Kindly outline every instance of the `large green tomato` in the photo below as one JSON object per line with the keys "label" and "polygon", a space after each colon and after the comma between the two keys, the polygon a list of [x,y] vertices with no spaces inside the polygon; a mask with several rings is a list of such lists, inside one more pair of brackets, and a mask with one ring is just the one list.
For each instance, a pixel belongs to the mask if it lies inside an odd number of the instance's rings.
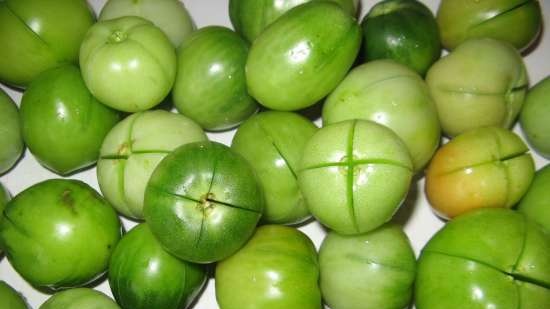
{"label": "large green tomato", "polygon": [[[260,35],[261,32],[286,12],[297,6],[314,0],[270,0],[266,1],[248,0],[229,0],[229,13],[231,21],[236,31],[241,34],[246,39],[251,42]],[[357,12],[359,0],[330,0],[339,4],[350,15],[355,16]]]}
{"label": "large green tomato", "polygon": [[216,299],[221,309],[254,309],[258,308],[267,309],[320,309],[322,305],[320,289],[318,285],[319,277],[319,267],[316,250],[312,242],[305,234],[294,228],[277,225],[266,225],[258,228],[254,235],[246,245],[234,255],[218,263],[216,267],[215,278]]}
{"label": "large green tomato", "polygon": [[536,85],[528,92],[526,100],[520,115],[520,123],[527,140],[534,149],[545,158],[550,159],[550,75]]}
{"label": "large green tomato", "polygon": [[361,39],[361,31],[354,18],[348,14],[337,4],[325,1],[313,1],[297,7],[289,11],[278,19],[269,27],[253,42],[246,65],[246,77],[249,92],[258,102],[270,109],[288,111],[301,109],[313,105],[332,91],[344,77],[353,63],[359,50]]}
{"label": "large green tomato", "polygon": [[105,197],[119,212],[128,217],[138,219],[143,219],[143,202],[146,185],[156,166],[166,155],[176,148],[187,143],[207,140],[207,136],[199,126],[185,116],[161,110],[156,110],[133,114],[116,125],[108,134],[103,142],[97,167],[97,177],[100,188]]}
{"label": "large green tomato", "polygon": [[166,34],[175,48],[178,48],[181,44],[195,28],[193,21],[183,3],[177,0],[109,0],[103,7],[98,20],[106,20],[113,19],[125,16],[138,16],[150,20]]}
{"label": "large green tomato", "polygon": [[111,298],[100,292],[89,288],[78,288],[76,289],[71,289],[56,293],[41,305],[39,309],[121,309]]}
{"label": "large green tomato", "polygon": [[66,175],[91,165],[97,161],[103,139],[120,118],[118,112],[102,104],[91,95],[85,85],[78,68],[72,65],[64,65],[44,72],[31,82],[24,94],[22,99],[20,112],[23,137],[29,149],[42,165],[61,175]]}
{"label": "large green tomato", "polygon": [[481,39],[472,39],[465,42],[448,55],[442,58],[431,67],[427,75],[426,80],[436,105],[443,132],[450,137],[478,127],[491,126],[511,127],[521,109],[526,95],[528,80],[526,69],[521,56],[510,44],[492,39],[483,38]]}
{"label": "large green tomato", "polygon": [[100,21],[89,30],[80,49],[80,66],[84,80],[91,93],[101,102],[115,109],[127,112],[134,112],[146,110],[160,103],[169,93],[174,83],[176,72],[176,54],[174,48],[165,34],[151,22],[139,17],[122,17],[117,19]]}
{"label": "large green tomato", "polygon": [[194,120],[207,130],[223,130],[234,126],[246,119],[259,108],[256,103],[247,93],[245,77],[245,65],[249,51],[248,43],[232,30],[218,26],[209,26],[196,31],[181,45],[178,55],[178,64],[176,80],[173,91],[173,98],[174,104],[178,111]]}
{"label": "large green tomato", "polygon": [[21,294],[16,291],[10,286],[5,282],[0,280],[0,309],[29,309],[24,299]]}
{"label": "large green tomato", "polygon": [[9,202],[0,221],[0,245],[11,264],[22,277],[35,287],[48,291],[84,285],[94,280],[106,271],[111,254],[121,235],[121,226],[114,209],[92,188],[81,181],[61,179],[52,179],[33,185],[17,195]]}
{"label": "large green tomato", "polygon": [[550,236],[534,223],[515,211],[504,209],[482,209],[460,216],[446,224],[425,246],[419,259],[417,277],[415,284],[416,309],[515,309],[519,308],[530,309],[550,308]]}
{"label": "large green tomato", "polygon": [[441,0],[437,14],[437,21],[440,27],[442,42],[445,48],[453,49],[469,38],[475,38],[488,37],[509,42],[514,45],[517,49],[522,50],[526,48],[534,41],[542,27],[542,17],[539,0],[492,0],[476,1],[454,0]]}
{"label": "large green tomato", "polygon": [[354,236],[341,236],[334,232],[330,232],[324,240],[319,252],[319,259],[321,275],[320,285],[324,301],[333,309],[403,309],[411,302],[416,265],[416,259],[408,238],[399,226],[392,224],[386,224],[375,230],[368,233]]}
{"label": "large green tomato", "polygon": [[357,67],[351,71],[326,100],[323,109],[323,124],[327,125],[344,120],[355,119],[362,119],[374,121],[390,128],[397,134],[408,147],[416,172],[420,171],[432,157],[439,144],[440,138],[440,129],[437,111],[426,84],[418,74],[405,66],[390,60],[377,60]]}
{"label": "large green tomato", "polygon": [[165,157],[156,168],[150,179],[145,192],[144,216],[152,232],[167,251],[184,260],[199,263],[208,263],[221,260],[230,256],[243,246],[252,234],[262,214],[264,200],[261,188],[251,167],[245,159],[223,144],[212,142],[197,142],[181,146]]}
{"label": "large green tomato", "polygon": [[310,217],[307,206],[298,186],[297,177],[297,172],[305,145],[317,130],[316,126],[306,118],[294,113],[286,112],[266,111],[251,117],[239,127],[234,136],[231,147],[245,158],[252,165],[258,176],[264,192],[266,202],[262,222],[282,224],[293,224],[302,222]]}
{"label": "large green tomato", "polygon": [[17,107],[11,98],[0,88],[0,159],[0,174],[7,172],[17,161],[21,155],[24,149],[23,138],[21,132],[19,115]]}
{"label": "large green tomato", "polygon": [[17,86],[25,87],[29,83],[39,74],[48,69],[67,62],[77,64],[80,45],[87,31],[95,21],[93,14],[85,0],[2,0],[0,4],[0,61],[0,81]]}
{"label": "large green tomato", "polygon": [[543,168],[537,171],[529,188],[519,203],[517,210],[523,213],[530,219],[541,225],[542,227],[550,232],[550,163]]}

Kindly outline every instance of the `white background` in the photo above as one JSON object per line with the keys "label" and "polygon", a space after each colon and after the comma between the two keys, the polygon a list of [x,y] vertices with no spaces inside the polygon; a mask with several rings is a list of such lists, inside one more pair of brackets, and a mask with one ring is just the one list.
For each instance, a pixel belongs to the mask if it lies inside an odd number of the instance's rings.
{"label": "white background", "polygon": [[[396,216],[396,221],[402,224],[417,254],[423,246],[429,239],[444,223],[431,212],[424,194],[424,180],[420,178],[413,186],[411,193]],[[29,186],[46,179],[59,177],[40,166],[27,149],[23,158],[13,170],[0,177],[0,182],[4,184],[14,196]],[[210,25],[220,25],[231,27],[228,14],[228,0],[183,0],[198,28]],[[550,31],[545,31],[536,49],[527,55],[525,59],[532,86],[550,73]],[[0,280],[6,281],[12,286],[23,293],[32,307],[37,308],[49,297],[35,290],[20,277],[11,267],[6,258],[0,257]],[[218,308],[215,300],[214,283],[211,279],[207,287],[194,309],[211,309]],[[318,247],[324,236],[324,231],[317,222],[312,222],[299,228],[311,237],[314,242]],[[93,168],[69,177],[83,180],[99,191],[94,167]],[[209,137],[213,140],[230,144],[234,131],[220,133],[209,133]],[[544,19],[550,23],[550,0],[540,0],[544,13]],[[360,15],[361,19],[377,1],[369,0],[363,0]],[[88,0],[97,14],[106,0]],[[2,86],[18,105],[22,94]],[[435,12],[439,2],[438,0],[424,0],[423,2]],[[548,163],[534,153],[537,169]],[[96,288],[111,295],[107,282],[104,282]],[[131,228],[136,223],[123,220],[127,229]],[[515,125],[515,131],[521,134],[519,126]]]}

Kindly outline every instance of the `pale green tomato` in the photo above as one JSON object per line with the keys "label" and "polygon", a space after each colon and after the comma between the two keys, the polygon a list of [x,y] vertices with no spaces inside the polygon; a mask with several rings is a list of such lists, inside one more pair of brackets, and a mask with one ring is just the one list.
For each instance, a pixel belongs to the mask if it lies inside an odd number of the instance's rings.
{"label": "pale green tomato", "polygon": [[0,88],[0,159],[0,174],[7,172],[17,161],[23,152],[24,146],[19,115],[17,107],[11,98]]}
{"label": "pale green tomato", "polygon": [[111,298],[100,292],[89,288],[79,288],[77,289],[71,289],[56,293],[41,305],[39,309],[121,309]]}
{"label": "pale green tomato", "polygon": [[24,299],[21,294],[16,291],[4,281],[0,281],[0,309],[29,309]]}
{"label": "pale green tomato", "polygon": [[537,171],[529,188],[521,200],[518,205],[518,211],[524,213],[527,217],[541,225],[545,229],[550,232],[550,164],[549,164]]}
{"label": "pale green tomato", "polygon": [[526,100],[520,115],[520,123],[526,138],[535,151],[550,160],[550,77],[547,77],[529,90]]}

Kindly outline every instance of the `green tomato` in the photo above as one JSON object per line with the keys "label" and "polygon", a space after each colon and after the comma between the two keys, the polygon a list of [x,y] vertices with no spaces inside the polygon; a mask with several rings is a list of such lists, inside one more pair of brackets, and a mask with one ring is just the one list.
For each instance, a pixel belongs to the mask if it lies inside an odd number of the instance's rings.
{"label": "green tomato", "polygon": [[321,279],[320,283],[323,299],[333,309],[399,309],[406,308],[411,301],[415,276],[416,260],[413,250],[407,237],[400,227],[394,224],[386,224],[375,230],[368,233],[355,236],[341,236],[334,232],[330,232],[323,242],[319,252],[319,258]]}
{"label": "green tomato", "polygon": [[78,60],[80,45],[87,31],[96,20],[85,0],[2,0],[0,4],[0,49],[0,81],[17,86],[24,87],[34,79],[37,75],[46,70],[68,62],[76,64]]}
{"label": "green tomato", "polygon": [[97,166],[97,177],[100,188],[105,197],[117,211],[130,218],[143,219],[143,201],[148,180],[159,162],[170,152],[183,144],[207,140],[207,136],[199,126],[185,116],[161,110],[156,110],[133,114],[122,121],[111,130],[103,141]]}
{"label": "green tomato", "polygon": [[80,66],[84,80],[91,93],[101,102],[115,109],[127,112],[134,112],[146,110],[158,104],[167,96],[173,85],[176,73],[176,54],[174,48],[165,34],[151,22],[139,17],[122,17],[117,19],[100,21],[89,30],[80,49]]}
{"label": "green tomato", "polygon": [[440,29],[443,46],[448,49],[453,49],[469,38],[476,38],[487,37],[509,42],[520,50],[526,49],[535,39],[542,28],[542,16],[539,1],[535,0],[495,0],[475,1],[453,0],[441,0],[437,14],[437,19]]}
{"label": "green tomato", "polygon": [[504,309],[531,308],[550,308],[550,236],[534,223],[515,211],[504,209],[481,209],[460,216],[446,224],[440,231],[436,233],[424,248],[418,262],[417,278],[415,284],[416,309],[441,309],[487,308]]}
{"label": "green tomato", "polygon": [[44,72],[31,82],[24,94],[21,103],[21,121],[23,138],[29,149],[41,164],[60,175],[66,175],[93,164],[97,161],[102,141],[111,128],[119,121],[120,117],[116,111],[102,104],[91,95],[85,85],[78,68],[72,65],[64,65]]}
{"label": "green tomato", "polygon": [[81,181],[64,179],[52,179],[33,185],[17,195],[9,202],[4,212],[4,216],[0,223],[0,245],[11,264],[22,277],[35,287],[48,291],[84,285],[96,279],[106,271],[110,256],[121,235],[121,225],[112,207],[91,187]]}
{"label": "green tomato", "polygon": [[310,211],[321,223],[340,234],[349,235],[365,233],[379,227],[390,219],[401,204],[408,192],[413,172],[413,166],[407,149],[399,137],[389,129],[372,121],[362,120],[348,120],[323,127],[308,141],[304,149],[298,173],[298,182]]}
{"label": "green tomato", "polygon": [[123,309],[150,309],[154,308],[171,309],[183,309],[193,301],[206,281],[205,267],[180,260],[166,252],[154,237],[147,225],[143,223],[134,228],[120,240],[112,255],[109,268],[109,283],[114,296],[117,301]]}
{"label": "green tomato", "polygon": [[351,71],[326,100],[323,109],[323,124],[327,125],[345,120],[356,119],[362,119],[374,121],[391,129],[401,138],[408,148],[413,162],[415,171],[419,172],[429,161],[439,145],[440,137],[440,127],[435,105],[430,95],[428,87],[420,76],[408,68],[391,60],[377,60],[357,67]]}
{"label": "green tomato", "polygon": [[549,76],[537,84],[529,91],[520,115],[520,123],[526,138],[535,151],[550,160],[550,124],[548,120],[550,119],[550,76]]}
{"label": "green tomato", "polygon": [[24,149],[23,138],[21,132],[19,115],[17,107],[11,98],[0,88],[0,139],[2,142],[0,149],[0,174],[7,172],[12,167],[13,167],[21,155]]}
{"label": "green tomato", "polygon": [[199,263],[208,263],[221,260],[230,256],[243,246],[253,233],[262,213],[264,201],[261,188],[252,169],[246,160],[225,145],[213,142],[197,142],[180,146],[162,160],[152,175],[146,189],[144,212],[145,218],[151,230],[164,248],[175,256],[184,260]]}
{"label": "green tomato", "polygon": [[305,234],[294,228],[277,225],[266,225],[258,228],[254,235],[246,245],[234,255],[218,263],[216,267],[215,278],[216,299],[221,309],[254,309],[258,308],[267,309],[320,309],[322,305],[320,289],[318,285],[319,277],[319,267],[316,250],[312,242]]}
{"label": "green tomato", "polygon": [[245,65],[248,54],[248,43],[233,31],[224,27],[216,26],[210,26],[201,29],[192,34],[180,48],[178,55],[178,64],[176,80],[173,91],[173,100],[178,111],[194,120],[207,130],[223,130],[234,126],[247,118],[258,109],[256,102],[247,93],[245,77]]}
{"label": "green tomato", "polygon": [[304,198],[299,189],[296,172],[306,143],[317,130],[316,126],[306,118],[295,113],[285,112],[267,111],[253,116],[241,125],[235,134],[232,143],[231,148],[244,157],[251,164],[258,176],[265,195],[265,208],[261,220],[266,223],[289,224],[301,223],[310,217]]}
{"label": "green tomato", "polygon": [[487,126],[499,126],[507,128],[512,126],[524,102],[528,81],[526,69],[521,56],[510,44],[492,39],[483,38],[481,39],[472,39],[464,43],[448,55],[442,58],[431,67],[427,75],[426,80],[436,105],[443,132],[450,137],[455,136],[471,129]]}
{"label": "green tomato", "polygon": [[0,280],[0,300],[2,300],[0,303],[0,309],[29,309],[22,295],[16,291],[10,286],[5,282]]}
{"label": "green tomato", "polygon": [[363,54],[366,61],[388,58],[403,64],[413,69],[419,74],[424,75],[432,64],[441,56],[441,46],[437,22],[431,11],[421,2],[414,0],[385,0],[375,5],[364,18],[361,24],[363,31]]}
{"label": "green tomato", "polygon": [[125,16],[138,16],[151,21],[166,34],[175,48],[178,48],[181,44],[195,28],[193,21],[183,3],[177,0],[142,0],[138,1],[132,0],[110,0],[102,7],[99,20],[105,20],[114,19]]}
{"label": "green tomato", "polygon": [[519,203],[517,210],[525,215],[525,216],[541,225],[542,227],[550,232],[550,163],[543,168],[537,171],[529,188]]}
{"label": "green tomato", "polygon": [[89,288],[78,288],[63,291],[55,294],[42,304],[39,309],[121,309],[111,298],[100,292]]}
{"label": "green tomato", "polygon": [[[250,42],[257,38],[264,29],[292,8],[308,2],[316,0],[272,0],[264,1],[250,0],[229,0],[229,13],[232,24],[237,32]],[[357,14],[359,0],[330,0],[339,4],[347,13],[353,16]]]}
{"label": "green tomato", "polygon": [[[8,190],[0,183],[0,221],[2,220],[3,216],[3,212],[7,204],[11,198],[11,196]],[[2,252],[0,249],[0,254],[2,254]],[[0,309],[4,309],[2,308],[0,307]],[[1,284],[1,280],[0,282]]]}
{"label": "green tomato", "polygon": [[354,19],[335,3],[324,1],[314,1],[297,7],[282,16],[269,27],[253,42],[246,65],[246,76],[249,93],[260,103],[269,109],[289,111],[301,109],[313,105],[332,91],[344,77],[353,63],[359,50],[361,39],[361,30]]}

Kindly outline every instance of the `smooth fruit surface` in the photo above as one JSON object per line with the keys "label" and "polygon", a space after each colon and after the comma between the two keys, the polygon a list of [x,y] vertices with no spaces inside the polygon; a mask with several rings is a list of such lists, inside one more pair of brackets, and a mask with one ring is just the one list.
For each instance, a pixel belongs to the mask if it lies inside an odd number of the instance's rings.
{"label": "smooth fruit surface", "polygon": [[0,309],[28,309],[27,305],[21,294],[16,291],[4,281],[0,281],[0,298],[3,302],[0,302]]}
{"label": "smooth fruit surface", "polygon": [[517,209],[527,217],[540,225],[545,229],[550,231],[550,165],[547,165],[536,172],[532,182],[527,191],[519,203]]}
{"label": "smooth fruit surface", "polygon": [[121,309],[111,298],[100,292],[89,288],[78,288],[63,291],[55,294],[51,297],[43,304],[41,305],[39,309]]}
{"label": "smooth fruit surface", "polygon": [[19,117],[19,113],[17,107],[11,98],[0,88],[0,139],[1,143],[0,150],[0,174],[7,172],[17,161],[23,152],[24,147],[22,134],[21,133],[21,125]]}
{"label": "smooth fruit surface", "polygon": [[550,119],[550,77],[547,77],[532,88],[529,91],[520,115],[520,124],[527,140],[536,152],[548,159],[550,159],[550,122],[547,120]]}

